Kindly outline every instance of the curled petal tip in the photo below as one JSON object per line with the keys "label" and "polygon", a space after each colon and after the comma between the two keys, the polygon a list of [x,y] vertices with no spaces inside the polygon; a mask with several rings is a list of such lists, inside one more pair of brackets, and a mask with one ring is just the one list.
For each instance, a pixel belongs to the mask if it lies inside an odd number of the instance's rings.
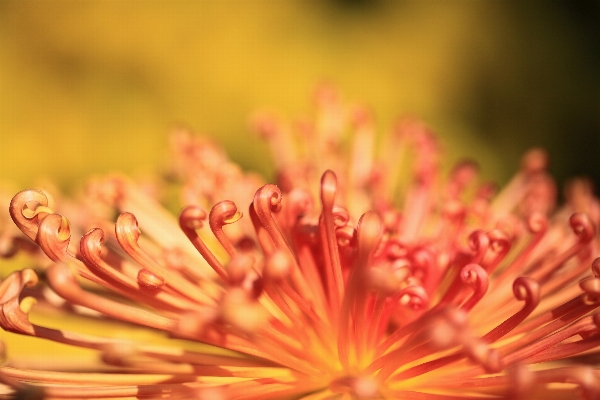
{"label": "curled petal tip", "polygon": [[466,213],[466,209],[464,205],[460,201],[456,200],[448,200],[443,206],[442,212],[443,216],[453,221],[460,221],[465,217]]}
{"label": "curled petal tip", "polygon": [[33,270],[29,268],[20,271],[24,287],[32,287],[38,284],[38,277],[34,270]]}
{"label": "curled petal tip", "polygon": [[469,246],[471,250],[479,254],[480,253],[489,247],[490,243],[490,239],[488,235],[484,231],[480,230],[476,230],[469,235]]}
{"label": "curled petal tip", "polygon": [[66,260],[67,253],[67,249],[69,245],[70,237],[70,224],[66,218],[57,214],[50,214],[41,221],[37,237],[37,241],[44,252],[52,261]]}
{"label": "curled petal tip", "polygon": [[120,343],[110,343],[104,346],[101,356],[102,361],[110,365],[119,366],[128,366],[129,360],[134,356],[138,354],[136,350],[130,343],[122,342]]}
{"label": "curled petal tip", "polygon": [[490,240],[491,249],[498,253],[506,252],[510,249],[511,243],[511,238],[509,234],[505,231],[500,229],[495,229],[487,233]]}
{"label": "curled petal tip", "polygon": [[324,209],[328,210],[332,210],[334,204],[337,191],[337,178],[334,172],[330,170],[328,170],[323,173],[321,180],[321,198],[322,204]]}
{"label": "curled petal tip", "polygon": [[364,249],[370,252],[376,246],[383,232],[383,225],[381,220],[377,213],[370,211],[362,215],[358,223],[357,232],[357,238],[359,249]]}
{"label": "curled petal tip", "polygon": [[569,220],[571,226],[574,232],[578,237],[580,241],[585,243],[591,241],[595,236],[596,232],[596,228],[594,224],[586,213],[577,212],[572,215]]}
{"label": "curled petal tip", "polygon": [[233,257],[227,266],[227,269],[231,285],[236,285],[240,283],[245,277],[248,272],[254,268],[256,261],[254,256],[250,254],[240,253]]}
{"label": "curled petal tip", "polygon": [[452,175],[452,179],[462,184],[466,184],[474,179],[479,171],[480,167],[477,161],[471,159],[467,159],[460,162],[453,168]]}
{"label": "curled petal tip", "polygon": [[592,278],[591,277],[589,278],[584,280],[580,282],[580,286],[582,290],[591,295],[596,297],[600,297],[600,278],[596,277]]}
{"label": "curled petal tip", "polygon": [[28,297],[24,298],[23,301],[19,301],[23,288],[35,286],[38,282],[38,275],[31,269],[25,269],[23,270],[14,272],[7,277],[0,285],[0,326],[7,331],[30,335],[35,335],[35,329],[28,319],[28,313],[30,309],[35,303],[35,299]]}
{"label": "curled petal tip", "polygon": [[79,250],[81,255],[85,262],[92,265],[99,265],[100,259],[100,255],[102,250],[102,246],[104,242],[105,235],[102,229],[97,228],[93,228],[84,234],[80,242]]}
{"label": "curled petal tip", "polygon": [[205,221],[207,217],[206,212],[201,208],[197,206],[191,205],[187,206],[181,211],[179,219],[179,223],[182,229],[195,230],[200,229],[203,225],[203,221]]}
{"label": "curled petal tip", "polygon": [[527,226],[530,232],[535,234],[536,233],[545,232],[548,227],[548,219],[543,213],[539,212],[534,212],[527,220]]}
{"label": "curled petal tip", "polygon": [[236,288],[231,290],[226,293],[221,304],[221,315],[224,320],[243,332],[247,334],[252,335],[259,331],[264,326],[267,317],[266,310],[257,302],[248,297],[245,291]]}
{"label": "curled petal tip", "polygon": [[349,222],[350,220],[350,216],[348,210],[340,206],[336,205],[334,205],[332,210],[334,225],[337,227],[342,227],[346,226]]}
{"label": "curled petal tip", "polygon": [[258,204],[259,207],[263,206],[268,206],[270,211],[278,211],[280,205],[282,200],[282,193],[280,189],[276,185],[272,184],[266,184],[258,190],[255,194],[254,200],[255,208]]}
{"label": "curled petal tip", "polygon": [[547,169],[549,164],[549,158],[548,154],[544,149],[540,148],[533,148],[526,152],[522,158],[521,165],[523,171],[528,174],[536,173],[541,172]]}
{"label": "curled petal tip", "polygon": [[216,204],[211,210],[209,214],[209,224],[212,231],[215,236],[232,258],[237,252],[234,245],[228,239],[223,230],[223,226],[237,221],[242,218],[242,213],[237,211],[237,207],[233,201],[225,200]]}
{"label": "curled petal tip", "polygon": [[429,298],[425,289],[421,286],[415,285],[406,287],[399,292],[401,302],[413,310],[421,310],[426,308],[429,302]]}
{"label": "curled petal tip", "polygon": [[229,277],[229,283],[232,287],[236,287],[243,290],[247,294],[250,299],[258,299],[263,291],[264,281],[256,271],[257,261],[252,254],[239,253],[235,255],[227,266],[227,270]]}
{"label": "curled petal tip", "polygon": [[462,268],[460,275],[463,282],[470,284],[474,283],[481,280],[484,276],[487,280],[487,274],[483,268],[479,264],[471,263]]}
{"label": "curled petal tip", "polygon": [[435,348],[440,349],[445,349],[455,345],[457,338],[457,330],[455,324],[451,321],[445,318],[441,317],[442,318],[437,318],[430,322],[430,326],[428,332],[428,336]]}
{"label": "curled petal tip", "polygon": [[225,200],[216,204],[211,210],[209,214],[209,221],[211,228],[220,227],[224,225],[233,223],[239,220],[243,216],[241,212],[239,212],[234,202],[229,200]]}
{"label": "curled petal tip", "polygon": [[129,247],[132,243],[137,242],[141,234],[138,226],[138,222],[135,216],[131,213],[127,212],[124,212],[119,215],[115,224],[115,232],[120,245],[123,247]]}
{"label": "curled petal tip", "polygon": [[273,253],[266,261],[264,270],[263,271],[265,278],[273,281],[277,281],[285,278],[289,275],[293,265],[293,263],[288,253],[284,251],[278,250]]}
{"label": "curled petal tip", "polygon": [[488,274],[484,268],[477,264],[471,263],[473,264],[468,264],[462,269],[460,274],[461,280],[472,288],[473,293],[471,297],[463,304],[461,308],[467,311],[474,307],[485,294],[487,292],[489,285],[489,278]]}
{"label": "curled petal tip", "polygon": [[147,269],[142,269],[138,271],[137,279],[138,283],[144,287],[148,289],[152,289],[153,290],[158,289],[165,284],[165,279],[160,276],[155,274]]}
{"label": "curled petal tip", "polygon": [[209,308],[202,308],[198,310],[182,313],[177,323],[177,330],[183,337],[193,339],[202,338],[210,327],[219,317],[218,310]]}
{"label": "curled petal tip", "polygon": [[12,219],[22,232],[32,240],[35,241],[37,236],[38,228],[40,220],[47,214],[53,213],[48,207],[48,199],[42,190],[34,189],[27,189],[16,194],[11,201],[9,208],[9,212]]}
{"label": "curled petal tip", "polygon": [[57,292],[56,287],[60,286],[60,287],[69,285],[76,284],[76,282],[72,271],[68,265],[61,262],[57,262],[47,269],[47,274],[50,281],[53,282],[52,286]]}
{"label": "curled petal tip", "polygon": [[375,267],[367,269],[367,277],[369,286],[374,290],[379,292],[387,296],[397,293],[400,289],[401,285],[409,275],[410,271],[406,263],[402,263],[406,260],[399,260],[394,262],[391,268],[379,267]]}
{"label": "curled petal tip", "polygon": [[356,230],[350,226],[345,226],[336,229],[335,231],[337,240],[338,247],[354,247],[356,240]]}
{"label": "curled petal tip", "polygon": [[513,291],[516,299],[523,301],[529,301],[536,304],[540,302],[540,287],[539,283],[535,280],[530,278],[524,277],[518,277],[513,283]]}
{"label": "curled petal tip", "polygon": [[307,191],[303,189],[296,188],[287,193],[287,201],[290,218],[290,223],[295,224],[298,220],[304,216],[309,213],[313,206],[313,198],[311,194]]}

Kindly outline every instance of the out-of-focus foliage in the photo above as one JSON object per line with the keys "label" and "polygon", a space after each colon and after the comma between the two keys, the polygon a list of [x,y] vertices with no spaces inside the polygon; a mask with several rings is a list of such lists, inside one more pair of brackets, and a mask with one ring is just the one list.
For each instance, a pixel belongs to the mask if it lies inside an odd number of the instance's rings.
{"label": "out-of-focus foliage", "polygon": [[38,176],[46,176],[65,186],[95,171],[148,169],[161,160],[167,140],[165,134],[174,123],[183,123],[199,131],[219,138],[234,159],[246,166],[269,174],[265,147],[248,133],[248,117],[256,107],[268,106],[289,116],[308,111],[305,98],[316,83],[326,78],[337,85],[347,97],[372,105],[382,129],[390,126],[397,115],[408,112],[422,117],[438,131],[453,159],[470,154],[484,162],[486,175],[505,180],[525,148],[539,143],[550,149],[559,179],[575,173],[595,173],[591,153],[600,150],[599,54],[598,1],[520,3],[489,1],[255,1],[116,2],[2,1],[0,5],[0,179],[30,186]]}

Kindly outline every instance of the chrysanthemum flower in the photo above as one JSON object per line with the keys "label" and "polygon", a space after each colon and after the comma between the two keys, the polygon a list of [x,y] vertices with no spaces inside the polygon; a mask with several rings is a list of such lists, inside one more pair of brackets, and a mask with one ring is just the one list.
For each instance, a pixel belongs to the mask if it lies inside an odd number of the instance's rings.
{"label": "chrysanthemum flower", "polygon": [[[564,205],[556,209],[556,187],[546,172],[547,155],[536,148],[525,155],[520,170],[498,194],[493,185],[480,183],[474,162],[459,163],[445,178],[439,170],[439,144],[426,126],[410,119],[399,123],[376,156],[374,127],[368,112],[362,108],[347,109],[334,92],[326,88],[317,93],[315,120],[286,126],[270,115],[257,115],[252,124],[272,147],[278,169],[277,186],[238,169],[214,144],[184,132],[173,135],[173,163],[164,185],[178,184],[186,206],[176,220],[160,204],[156,191],[119,175],[92,180],[78,203],[32,189],[19,192],[10,203],[10,214],[23,235],[4,229],[1,236],[3,249],[24,248],[37,260],[36,268],[11,273],[0,285],[0,324],[5,330],[98,351],[98,365],[77,371],[6,362],[0,369],[7,396],[42,394],[51,399],[75,398],[290,399],[526,399],[600,398],[600,313],[600,262],[596,227],[600,219],[600,204],[585,179],[571,182]],[[36,309],[87,320],[116,321],[165,334],[168,340],[147,343],[130,338],[88,334],[30,323],[29,312]],[[44,254],[24,245],[26,237],[37,244]]]}

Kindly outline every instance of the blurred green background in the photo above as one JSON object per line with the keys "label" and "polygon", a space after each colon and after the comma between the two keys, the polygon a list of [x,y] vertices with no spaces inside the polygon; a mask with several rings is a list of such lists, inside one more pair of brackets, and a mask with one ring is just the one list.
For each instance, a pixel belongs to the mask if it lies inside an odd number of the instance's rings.
{"label": "blurred green background", "polygon": [[524,150],[536,144],[548,148],[553,160],[553,173],[562,183],[566,177],[585,173],[600,182],[597,157],[600,152],[600,1],[533,2],[465,1],[312,1],[300,0],[178,1],[5,1],[0,1],[0,181],[12,181],[28,187],[44,176],[66,187],[82,181],[87,174],[116,170],[131,172],[156,168],[164,159],[168,129],[178,122],[216,138],[242,166],[270,175],[266,146],[249,133],[248,118],[256,108],[269,107],[288,117],[310,113],[309,98],[316,84],[324,79],[337,85],[348,100],[371,105],[382,132],[391,126],[396,117],[407,113],[420,116],[440,134],[451,161],[468,155],[481,161],[485,175],[506,182]]}

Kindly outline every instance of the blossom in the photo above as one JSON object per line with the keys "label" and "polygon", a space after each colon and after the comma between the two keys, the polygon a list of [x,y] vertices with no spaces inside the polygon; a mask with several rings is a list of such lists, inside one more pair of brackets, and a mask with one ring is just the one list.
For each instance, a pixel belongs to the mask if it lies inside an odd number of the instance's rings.
{"label": "blossom", "polygon": [[[418,120],[401,120],[377,152],[373,119],[364,107],[346,107],[334,90],[323,88],[317,92],[315,119],[289,125],[268,114],[257,114],[252,125],[272,148],[277,168],[277,186],[240,169],[213,143],[180,130],[172,137],[173,163],[161,187],[178,187],[185,206],[176,220],[160,203],[159,190],[118,175],[91,180],[78,203],[34,189],[19,192],[10,203],[10,215],[23,234],[2,230],[3,247],[15,246],[31,253],[37,267],[12,273],[0,283],[0,324],[5,330],[98,351],[99,361],[88,371],[57,370],[9,362],[0,367],[0,378],[8,393],[42,393],[49,398],[354,399],[600,398],[600,370],[596,365],[600,347],[600,267],[596,227],[600,220],[600,203],[586,180],[574,180],[568,187],[565,204],[557,208],[555,183],[547,173],[548,156],[538,148],[526,153],[519,171],[498,194],[494,185],[479,182],[477,165],[469,160],[459,164],[446,176],[440,171],[440,146],[430,129]],[[157,342],[37,325],[28,316],[37,309],[106,324],[117,322],[165,335]],[[248,216],[244,219],[240,208],[248,206]],[[34,241],[42,252],[24,243]]]}

